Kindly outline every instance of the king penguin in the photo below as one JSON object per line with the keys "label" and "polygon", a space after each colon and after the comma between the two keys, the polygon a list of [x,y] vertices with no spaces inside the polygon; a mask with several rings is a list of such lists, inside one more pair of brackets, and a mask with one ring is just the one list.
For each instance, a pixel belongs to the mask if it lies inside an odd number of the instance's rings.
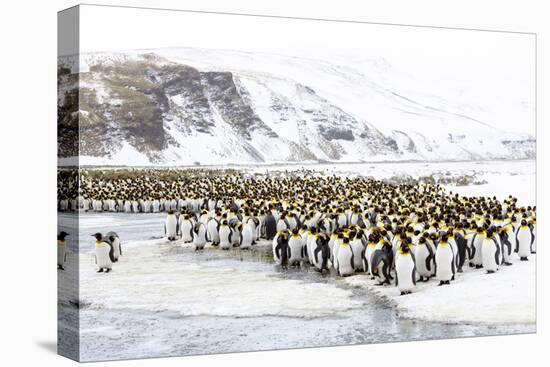
{"label": "king penguin", "polygon": [[118,260],[122,254],[122,250],[120,241],[119,237],[116,233],[111,231],[106,234],[105,237],[111,245],[113,248],[113,254],[114,262],[118,262]]}
{"label": "king penguin", "polygon": [[173,242],[176,238],[178,231],[178,221],[173,211],[169,210],[166,217],[164,226],[165,234],[168,240]]}
{"label": "king penguin", "polygon": [[521,261],[528,261],[528,257],[531,251],[531,245],[534,238],[531,228],[527,225],[527,221],[524,219],[522,219],[521,224],[516,233],[516,248],[515,250],[520,258]]}
{"label": "king penguin", "polygon": [[436,273],[436,278],[440,281],[439,285],[450,284],[450,280],[452,279],[455,274],[455,257],[451,246],[448,241],[448,237],[445,233],[441,239],[437,247],[435,255]]}
{"label": "king penguin", "polygon": [[416,285],[416,273],[415,258],[407,242],[401,244],[400,248],[398,249],[395,261],[395,283],[401,293],[401,295],[410,294]]}
{"label": "king penguin", "polygon": [[58,248],[57,261],[57,268],[60,270],[65,270],[65,264],[67,260],[67,251],[66,238],[69,234],[64,231],[62,231],[58,234],[57,239]]}
{"label": "king penguin", "polygon": [[91,236],[96,237],[95,255],[96,263],[98,268],[97,272],[101,272],[105,271],[107,273],[112,269],[113,249],[111,245],[103,239],[102,233],[97,233]]}
{"label": "king penguin", "polygon": [[482,260],[483,268],[489,273],[493,273],[498,270],[498,267],[501,262],[501,250],[499,245],[494,237],[494,233],[492,229],[488,229],[482,245]]}

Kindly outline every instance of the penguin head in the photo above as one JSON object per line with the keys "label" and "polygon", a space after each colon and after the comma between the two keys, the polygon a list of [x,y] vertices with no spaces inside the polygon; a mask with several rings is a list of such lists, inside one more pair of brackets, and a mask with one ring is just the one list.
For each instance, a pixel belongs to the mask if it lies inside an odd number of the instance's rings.
{"label": "penguin head", "polygon": [[103,235],[100,233],[96,233],[92,235],[92,236],[96,238],[97,241],[101,241],[103,239]]}
{"label": "penguin head", "polygon": [[58,236],[58,240],[63,241],[65,240],[66,236],[67,236],[70,234],[64,231],[61,231]]}
{"label": "penguin head", "polygon": [[522,219],[521,222],[521,226],[527,226],[527,220],[526,219]]}

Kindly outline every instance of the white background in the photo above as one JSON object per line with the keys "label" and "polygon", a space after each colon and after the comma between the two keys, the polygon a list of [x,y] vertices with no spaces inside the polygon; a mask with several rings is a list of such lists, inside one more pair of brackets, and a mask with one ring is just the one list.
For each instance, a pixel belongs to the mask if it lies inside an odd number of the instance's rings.
{"label": "white background", "polygon": [[[56,191],[56,54],[57,11],[76,4],[72,1],[52,0],[48,1],[4,2],[0,22],[2,43],[0,89],[1,96],[0,125],[2,167],[0,181],[1,213],[0,269],[1,273],[0,320],[0,364],[4,366],[19,365],[68,365],[73,363],[55,354],[56,328],[56,280],[54,238],[56,231],[55,195]],[[548,320],[542,313],[546,298],[543,289],[548,273],[543,270],[548,261],[544,251],[547,221],[545,216],[546,198],[542,192],[544,173],[542,169],[546,156],[543,108],[549,104],[543,105],[543,86],[548,86],[548,74],[540,71],[550,52],[545,38],[550,36],[544,1],[469,1],[441,1],[413,0],[375,2],[343,0],[319,1],[293,0],[249,1],[245,0],[159,1],[102,1],[98,3],[305,17],[355,20],[377,22],[536,32],[538,36],[538,183],[539,228],[538,297],[538,335],[465,339],[316,349],[145,360],[101,364],[118,366],[235,365],[329,365],[334,366],[380,364],[457,366],[472,365],[503,366],[528,366],[544,364],[549,332]]]}

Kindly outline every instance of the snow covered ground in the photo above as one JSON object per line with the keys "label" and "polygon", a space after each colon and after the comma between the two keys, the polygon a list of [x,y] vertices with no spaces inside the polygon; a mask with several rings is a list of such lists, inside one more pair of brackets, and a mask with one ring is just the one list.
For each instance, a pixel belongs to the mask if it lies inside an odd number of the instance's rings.
{"label": "snow covered ground", "polygon": [[465,272],[457,275],[456,280],[449,286],[438,286],[436,279],[425,283],[419,282],[414,293],[402,296],[395,286],[379,286],[366,275],[358,275],[345,278],[346,283],[355,287],[360,287],[368,290],[392,302],[400,316],[408,318],[453,323],[517,324],[534,324],[536,320],[536,257],[532,255],[529,262],[521,262],[516,256],[512,266],[501,267],[497,273],[488,274],[482,269],[473,269],[465,268]]}

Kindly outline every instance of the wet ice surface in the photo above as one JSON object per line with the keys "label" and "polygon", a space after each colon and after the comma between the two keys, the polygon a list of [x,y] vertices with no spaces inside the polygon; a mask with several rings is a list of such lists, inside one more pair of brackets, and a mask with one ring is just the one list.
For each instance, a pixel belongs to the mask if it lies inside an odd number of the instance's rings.
{"label": "wet ice surface", "polygon": [[[80,216],[80,341],[80,357],[82,361],[215,353],[417,340],[442,338],[534,332],[536,325],[478,325],[437,323],[399,318],[394,308],[367,290],[350,287],[345,281],[330,274],[321,275],[308,267],[284,270],[273,264],[269,244],[262,244],[249,251],[232,250],[228,252],[209,247],[199,253],[161,238],[164,214],[123,214],[85,213]],[[90,234],[115,230],[121,236],[124,255],[109,274],[96,274],[92,254],[94,240]],[[61,301],[62,307],[75,307]],[[70,256],[69,265],[77,259]]]}

